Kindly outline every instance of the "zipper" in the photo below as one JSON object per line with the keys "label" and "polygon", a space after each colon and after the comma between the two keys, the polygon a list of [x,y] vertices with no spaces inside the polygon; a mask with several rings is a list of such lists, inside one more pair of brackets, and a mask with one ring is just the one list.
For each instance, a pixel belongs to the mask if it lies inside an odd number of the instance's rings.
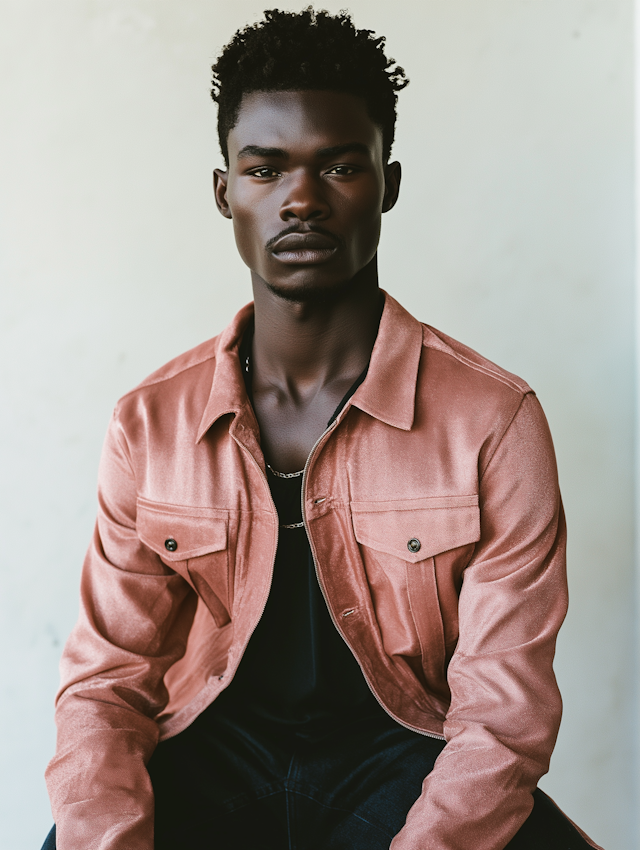
{"label": "zipper", "polygon": [[305,488],[307,472],[316,450],[325,437],[337,426],[340,416],[339,414],[330,427],[326,429],[313,446],[307,458],[303,472],[301,490],[301,508],[303,522],[310,546],[316,577],[330,617],[338,633],[345,643],[359,666],[366,683],[377,702],[388,715],[398,723],[409,730],[424,736],[440,740],[447,740],[444,736],[422,730],[405,722],[392,713],[383,703],[373,687],[352,647],[340,628],[328,602],[327,595],[319,573],[315,548],[308,530],[305,509]]}

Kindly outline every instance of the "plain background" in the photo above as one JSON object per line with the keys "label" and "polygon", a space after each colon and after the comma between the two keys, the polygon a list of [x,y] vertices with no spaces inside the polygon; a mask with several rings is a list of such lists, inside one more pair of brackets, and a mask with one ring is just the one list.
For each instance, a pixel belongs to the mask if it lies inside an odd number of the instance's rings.
{"label": "plain background", "polygon": [[[565,702],[564,724],[544,789],[607,850],[632,850],[635,845],[637,709],[634,703],[634,449],[634,69],[632,0],[356,0],[349,5],[357,24],[387,35],[389,52],[406,68],[412,83],[400,96],[396,157],[404,164],[404,185],[399,205],[383,220],[381,283],[418,317],[456,337],[527,380],[538,392],[554,434],[569,525],[570,614],[560,637],[556,667]],[[0,833],[3,850],[37,850],[52,821],[42,775],[54,745],[52,706],[62,645],[76,618],[79,571],[94,519],[96,469],[104,431],[116,399],[164,361],[218,332],[250,297],[249,276],[236,254],[230,225],[214,211],[210,171],[221,164],[209,91],[209,65],[237,27],[257,18],[263,7],[253,0],[0,0],[1,195],[0,412],[0,646]]]}

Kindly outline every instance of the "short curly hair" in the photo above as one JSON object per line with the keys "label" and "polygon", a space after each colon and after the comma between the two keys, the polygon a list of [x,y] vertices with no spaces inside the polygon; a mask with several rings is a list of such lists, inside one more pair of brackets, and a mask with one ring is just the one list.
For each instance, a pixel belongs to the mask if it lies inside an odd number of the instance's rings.
{"label": "short curly hair", "polygon": [[221,151],[227,166],[229,162],[227,137],[237,122],[243,95],[257,91],[280,91],[325,90],[349,93],[363,98],[370,118],[383,132],[383,161],[388,162],[395,133],[397,94],[409,81],[403,69],[384,55],[385,37],[376,37],[371,30],[357,30],[346,11],[333,16],[328,11],[316,11],[310,6],[299,13],[271,9],[265,11],[263,20],[239,30],[225,48],[212,68],[213,76],[211,96],[218,106],[218,133]]}

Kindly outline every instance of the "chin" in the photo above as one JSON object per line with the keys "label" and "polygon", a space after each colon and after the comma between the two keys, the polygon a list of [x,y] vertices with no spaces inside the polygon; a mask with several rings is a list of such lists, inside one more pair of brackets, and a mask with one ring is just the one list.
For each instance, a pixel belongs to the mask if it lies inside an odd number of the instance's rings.
{"label": "chin", "polygon": [[346,279],[321,284],[309,282],[294,282],[286,284],[273,283],[265,281],[267,288],[275,295],[284,300],[295,303],[314,303],[332,301],[339,297],[349,289],[353,279]]}

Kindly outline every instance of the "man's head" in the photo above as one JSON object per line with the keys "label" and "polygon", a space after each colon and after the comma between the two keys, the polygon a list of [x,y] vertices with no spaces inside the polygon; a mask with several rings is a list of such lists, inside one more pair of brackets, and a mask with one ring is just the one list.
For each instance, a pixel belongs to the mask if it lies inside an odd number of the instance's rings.
{"label": "man's head", "polygon": [[409,83],[404,70],[384,55],[384,37],[376,38],[371,30],[357,30],[346,12],[333,16],[325,11],[316,12],[310,7],[298,13],[266,10],[264,20],[238,31],[222,52],[213,68],[212,98],[218,105],[218,136],[225,163],[229,165],[227,138],[237,121],[243,96],[258,91],[322,90],[348,93],[363,98],[369,118],[383,131],[383,161],[388,162],[394,137],[396,114],[397,93]]}
{"label": "man's head", "polygon": [[394,132],[396,91],[407,84],[403,69],[392,70],[382,50],[383,39],[374,39],[369,31],[356,31],[346,14],[334,17],[309,10],[299,13],[266,12],[264,22],[237,33],[214,67],[221,145],[228,169],[214,171],[215,200],[222,214],[233,220],[239,253],[252,272],[254,282],[291,301],[304,301],[342,290],[356,279],[377,286],[375,263],[382,214],[395,204],[400,180],[400,164],[387,162]]}

